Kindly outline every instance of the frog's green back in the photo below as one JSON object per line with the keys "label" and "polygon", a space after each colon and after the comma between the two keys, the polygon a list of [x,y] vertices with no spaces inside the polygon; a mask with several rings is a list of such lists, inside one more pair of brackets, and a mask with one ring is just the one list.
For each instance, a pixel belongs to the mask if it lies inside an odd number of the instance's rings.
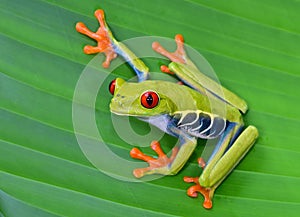
{"label": "frog's green back", "polygon": [[[188,91],[193,101],[192,104],[196,104],[195,105],[196,110],[200,110],[206,112],[207,112],[223,117],[229,121],[233,122],[237,122],[241,123],[242,121],[242,116],[239,110],[231,105],[225,102],[221,99],[207,91],[203,93],[201,93],[184,85],[179,86],[183,88],[188,90],[185,91]],[[190,104],[191,103],[186,101],[187,97],[183,97],[184,101],[188,104]],[[184,110],[184,106],[183,105],[182,110]],[[192,105],[188,105],[189,107]]]}

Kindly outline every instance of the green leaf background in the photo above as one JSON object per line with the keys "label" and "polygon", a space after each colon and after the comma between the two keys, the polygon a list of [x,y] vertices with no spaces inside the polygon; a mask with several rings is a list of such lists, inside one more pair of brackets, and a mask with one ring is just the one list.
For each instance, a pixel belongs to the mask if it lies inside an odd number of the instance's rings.
{"label": "green leaf background", "polygon": [[[299,137],[300,121],[299,111],[300,101],[300,2],[295,0],[227,0],[150,1],[142,0],[115,1],[93,0],[82,1],[60,0],[1,0],[0,24],[0,107],[0,216],[14,217],[75,216],[273,216],[300,216],[300,172],[298,168],[300,156],[300,141]],[[183,33],[187,43],[204,55],[214,68],[222,84],[247,100],[250,109],[245,118],[246,123],[255,125],[259,129],[260,137],[255,146],[233,172],[217,190],[214,199],[214,206],[212,210],[202,209],[202,198],[193,199],[188,197],[185,192],[189,185],[182,181],[183,175],[194,176],[200,173],[196,163],[196,158],[203,150],[199,147],[186,166],[177,176],[167,177],[146,183],[133,183],[118,180],[104,174],[94,168],[81,151],[74,135],[72,123],[72,101],[75,85],[85,66],[93,57],[82,53],[83,44],[93,44],[92,40],[77,33],[74,28],[76,22],[82,21],[95,30],[98,24],[92,13],[98,8],[103,8],[106,12],[108,23],[118,39],[123,40],[139,36],[153,35],[172,38],[177,33]],[[115,135],[108,108],[109,94],[105,93],[105,99],[101,104],[104,108],[96,111],[99,126],[106,124],[103,134],[104,139],[115,152],[129,159],[128,153],[131,147]],[[125,66],[113,73],[116,76],[127,70],[125,78],[133,75],[129,68]],[[147,125],[132,119],[132,124],[147,131]],[[158,70],[158,64],[151,60],[145,60],[154,70]],[[174,138],[164,138],[164,143],[173,142]]]}

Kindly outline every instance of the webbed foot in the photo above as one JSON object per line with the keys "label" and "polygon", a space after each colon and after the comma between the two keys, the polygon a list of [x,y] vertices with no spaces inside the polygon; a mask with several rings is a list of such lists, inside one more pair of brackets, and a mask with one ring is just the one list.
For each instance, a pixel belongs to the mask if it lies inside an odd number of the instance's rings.
{"label": "webbed foot", "polygon": [[181,34],[177,34],[175,37],[175,41],[177,45],[177,48],[175,52],[170,52],[168,51],[164,48],[162,46],[159,42],[153,42],[152,45],[153,50],[162,55],[166,57],[172,61],[172,62],[176,62],[184,64],[187,60],[187,56],[184,49],[184,39],[182,35]]}
{"label": "webbed foot", "polygon": [[193,197],[197,197],[199,192],[200,193],[202,194],[204,198],[203,207],[207,209],[211,209],[212,207],[212,199],[214,191],[214,189],[207,188],[203,187],[199,184],[199,177],[184,177],[184,181],[188,183],[194,183],[196,184],[188,188],[187,192],[188,196]]}
{"label": "webbed foot", "polygon": [[102,65],[103,65],[104,68],[108,68],[112,60],[117,57],[117,55],[113,48],[113,37],[107,25],[105,20],[104,11],[99,9],[95,11],[94,16],[98,19],[100,26],[96,32],[93,32],[88,29],[82,22],[78,22],[76,25],[76,30],[81,33],[97,41],[98,43],[96,47],[88,45],[87,44],[84,48],[84,53],[89,54],[100,53],[104,53],[106,56],[106,58]]}
{"label": "webbed foot", "polygon": [[158,157],[156,158],[151,157],[143,153],[138,149],[137,148],[133,148],[130,153],[131,157],[137,159],[143,160],[149,164],[149,167],[143,168],[139,168],[134,170],[133,173],[135,177],[140,178],[147,174],[154,174],[154,173],[158,174],[162,174],[166,175],[170,174],[170,165],[173,161],[176,156],[178,152],[178,148],[176,148],[176,147],[172,149],[172,153],[170,157],[167,156],[161,148],[160,144],[158,141],[154,141],[151,143],[151,147],[158,155]]}

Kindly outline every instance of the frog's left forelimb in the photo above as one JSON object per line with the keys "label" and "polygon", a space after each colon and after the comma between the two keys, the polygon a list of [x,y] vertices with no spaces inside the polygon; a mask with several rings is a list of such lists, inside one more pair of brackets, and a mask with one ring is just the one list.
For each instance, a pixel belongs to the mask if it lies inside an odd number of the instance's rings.
{"label": "frog's left forelimb", "polygon": [[76,30],[81,33],[97,41],[97,46],[93,46],[87,45],[84,48],[84,53],[88,54],[103,53],[106,55],[106,58],[102,65],[104,68],[108,68],[112,60],[114,59],[119,55],[123,57],[133,69],[136,73],[140,82],[145,80],[149,78],[149,70],[147,66],[140,59],[136,57],[134,53],[129,50],[123,43],[117,41],[114,37],[107,24],[105,20],[104,11],[100,9],[97,9],[94,14],[98,20],[100,25],[97,31],[95,32],[90,31],[81,21],[76,24]]}

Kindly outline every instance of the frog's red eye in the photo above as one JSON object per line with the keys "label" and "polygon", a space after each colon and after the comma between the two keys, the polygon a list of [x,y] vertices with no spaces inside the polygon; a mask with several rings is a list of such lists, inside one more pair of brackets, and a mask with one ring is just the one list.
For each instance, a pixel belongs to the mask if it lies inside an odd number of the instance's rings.
{"label": "frog's red eye", "polygon": [[116,79],[115,79],[111,81],[109,85],[109,91],[113,96],[114,94],[116,83]]}
{"label": "frog's red eye", "polygon": [[157,93],[153,91],[147,91],[142,94],[140,99],[141,101],[142,106],[144,106],[144,107],[149,109],[153,108],[157,106],[159,102],[159,97]]}

